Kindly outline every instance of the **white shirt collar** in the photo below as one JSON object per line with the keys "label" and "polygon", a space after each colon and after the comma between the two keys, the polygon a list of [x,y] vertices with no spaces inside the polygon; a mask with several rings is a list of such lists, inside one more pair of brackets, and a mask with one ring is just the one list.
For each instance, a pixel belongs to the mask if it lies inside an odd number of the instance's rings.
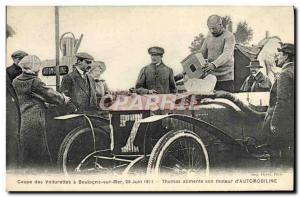
{"label": "white shirt collar", "polygon": [[254,76],[251,74],[252,77],[256,78],[257,76],[260,72],[259,70]]}
{"label": "white shirt collar", "polygon": [[256,77],[260,72],[259,70],[255,75],[254,77]]}
{"label": "white shirt collar", "polygon": [[154,64],[157,66],[159,66],[162,62],[161,60],[161,62]]}
{"label": "white shirt collar", "polygon": [[288,66],[294,62],[288,62],[286,63],[282,66],[282,69]]}
{"label": "white shirt collar", "polygon": [[79,68],[76,66],[75,68],[77,69],[83,79],[85,76],[84,71],[83,71]]}

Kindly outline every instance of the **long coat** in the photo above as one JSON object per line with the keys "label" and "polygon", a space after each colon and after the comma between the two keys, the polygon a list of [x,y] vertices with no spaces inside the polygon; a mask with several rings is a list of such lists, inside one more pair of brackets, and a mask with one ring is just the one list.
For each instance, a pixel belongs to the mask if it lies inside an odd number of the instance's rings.
{"label": "long coat", "polygon": [[20,107],[21,117],[20,140],[21,149],[20,153],[21,159],[25,168],[39,167],[47,164],[50,160],[50,153],[48,147],[46,135],[45,118],[45,102],[53,104],[64,104],[64,96],[50,88],[46,87],[46,86],[36,75],[23,72],[20,76],[16,77],[12,83],[18,98]]}
{"label": "long coat", "polygon": [[[282,69],[282,71],[272,87],[270,98],[270,111],[272,111],[271,125],[277,127],[280,135],[285,137],[289,137],[291,141],[294,141],[294,112],[295,105],[294,104],[294,96],[295,92],[294,85],[295,81],[294,80],[294,63],[287,63]],[[276,92],[276,95],[273,93]]]}
{"label": "long coat", "polygon": [[20,164],[20,158],[19,154],[20,142],[19,136],[20,132],[21,116],[20,112],[18,99],[9,76],[7,76],[6,79],[6,164],[8,169],[11,169],[18,168]]}
{"label": "long coat", "polygon": [[240,89],[241,91],[246,92],[260,92],[269,91],[272,85],[270,79],[261,72],[260,72],[255,76],[253,77],[252,75],[248,76],[242,85]]}
{"label": "long coat", "polygon": [[79,112],[94,110],[96,109],[97,101],[96,92],[96,88],[94,79],[88,74],[86,74],[87,78],[87,80],[83,79],[77,69],[74,69],[74,71],[63,77],[61,85],[61,92],[70,97],[71,101],[68,105],[67,109],[68,113]]}
{"label": "long coat", "polygon": [[147,66],[146,66],[141,70],[138,78],[136,84],[136,89],[142,94],[147,94],[149,90],[155,90],[160,94],[176,93],[177,91],[176,84],[174,79],[173,70],[165,65],[166,64],[162,63],[159,65],[151,64]]}
{"label": "long coat", "polygon": [[[264,123],[264,132],[269,133],[268,142],[281,151],[282,156],[289,155],[289,158],[294,157],[293,153],[294,141],[295,141],[294,134],[295,130],[294,126],[295,112],[294,114],[295,107],[294,103],[295,93],[294,84],[295,86],[294,73],[294,64],[295,63],[291,62],[284,65],[281,72],[279,76],[275,81],[271,89],[270,96],[270,100],[269,107],[267,111]],[[277,128],[276,133],[270,133],[270,126]],[[292,164],[292,160],[288,159],[283,159],[287,162],[290,162],[289,165]]]}

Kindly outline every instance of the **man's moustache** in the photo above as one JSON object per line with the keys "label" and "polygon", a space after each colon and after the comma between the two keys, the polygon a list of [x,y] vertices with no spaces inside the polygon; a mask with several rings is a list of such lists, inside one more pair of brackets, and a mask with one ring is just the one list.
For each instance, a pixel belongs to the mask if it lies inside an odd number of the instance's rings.
{"label": "man's moustache", "polygon": [[213,33],[211,34],[215,37],[217,37],[222,34],[220,33]]}

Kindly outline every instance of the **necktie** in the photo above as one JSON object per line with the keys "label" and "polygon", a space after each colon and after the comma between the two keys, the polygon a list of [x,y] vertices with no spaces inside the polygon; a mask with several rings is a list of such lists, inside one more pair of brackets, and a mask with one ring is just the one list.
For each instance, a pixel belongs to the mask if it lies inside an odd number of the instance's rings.
{"label": "necktie", "polygon": [[248,87],[248,91],[251,91],[251,88],[253,84],[255,81],[255,80],[254,76],[251,75],[248,82],[249,86]]}
{"label": "necktie", "polygon": [[87,74],[84,73],[83,76],[83,78],[86,84],[88,84]]}

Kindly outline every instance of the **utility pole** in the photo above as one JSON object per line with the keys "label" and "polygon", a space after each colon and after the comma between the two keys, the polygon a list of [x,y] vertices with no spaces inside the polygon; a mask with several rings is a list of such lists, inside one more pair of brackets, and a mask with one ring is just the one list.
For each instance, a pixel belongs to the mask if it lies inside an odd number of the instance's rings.
{"label": "utility pole", "polygon": [[59,38],[59,7],[57,6],[55,6],[55,42],[56,50],[55,48],[56,54],[56,59],[55,57],[56,66],[55,64],[56,70],[56,90],[59,91],[60,89],[60,80],[59,63],[60,58],[59,51],[59,41],[60,43]]}
{"label": "utility pole", "polygon": [[268,29],[266,32],[266,36],[265,37],[266,39],[269,38],[270,33],[269,33]]}

